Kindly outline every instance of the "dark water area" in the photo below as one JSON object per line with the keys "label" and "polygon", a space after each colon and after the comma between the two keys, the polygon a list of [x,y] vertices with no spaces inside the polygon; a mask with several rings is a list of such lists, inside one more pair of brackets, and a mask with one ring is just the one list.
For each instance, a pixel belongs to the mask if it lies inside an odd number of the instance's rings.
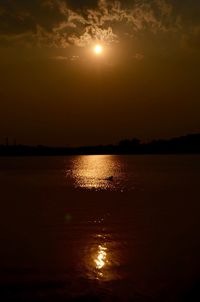
{"label": "dark water area", "polygon": [[0,158],[0,187],[1,191],[0,232],[0,301],[145,301],[200,301],[200,238],[200,155],[175,156],[92,156]]}

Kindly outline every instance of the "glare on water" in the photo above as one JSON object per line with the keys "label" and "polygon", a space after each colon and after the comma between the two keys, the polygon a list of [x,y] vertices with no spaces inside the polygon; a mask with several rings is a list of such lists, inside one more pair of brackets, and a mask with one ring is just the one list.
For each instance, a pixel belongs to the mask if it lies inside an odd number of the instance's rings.
{"label": "glare on water", "polygon": [[[106,155],[101,155],[97,156],[79,156],[73,159],[71,169],[66,172],[68,176],[72,178],[74,183],[76,187],[88,189],[97,189],[95,190],[104,189],[113,189],[116,184],[117,176],[119,169],[119,162],[116,156]],[[110,177],[114,179],[109,180]]]}
{"label": "glare on water", "polygon": [[85,249],[84,263],[84,267],[83,271],[86,272],[88,279],[95,279],[101,281],[108,281],[115,280],[123,278],[123,277],[120,271],[120,267],[123,261],[121,255],[121,243],[117,242],[110,234],[106,234],[100,233],[102,234],[97,234],[92,237],[86,244]]}
{"label": "glare on water", "polygon": [[94,260],[95,264],[96,264],[96,268],[100,270],[101,269],[106,265],[107,255],[107,248],[100,245],[99,245],[96,257]]}

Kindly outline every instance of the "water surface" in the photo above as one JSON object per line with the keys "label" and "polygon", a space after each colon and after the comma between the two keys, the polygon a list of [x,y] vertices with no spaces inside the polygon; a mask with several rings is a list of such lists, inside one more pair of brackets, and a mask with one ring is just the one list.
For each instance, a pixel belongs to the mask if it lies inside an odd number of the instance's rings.
{"label": "water surface", "polygon": [[[0,236],[1,242],[0,259],[1,301],[64,301],[176,301],[191,301],[198,292],[200,265],[200,243],[199,239],[200,223],[199,189],[200,185],[200,156],[74,156],[70,157],[0,158],[1,210]],[[112,175],[114,180],[107,180]]]}

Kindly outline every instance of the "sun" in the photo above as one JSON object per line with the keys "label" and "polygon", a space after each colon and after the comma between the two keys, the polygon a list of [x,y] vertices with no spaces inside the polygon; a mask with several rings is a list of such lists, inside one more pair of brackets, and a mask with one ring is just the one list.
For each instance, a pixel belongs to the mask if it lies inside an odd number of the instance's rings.
{"label": "sun", "polygon": [[102,45],[98,44],[97,43],[94,47],[94,53],[97,55],[101,55],[103,51],[103,49]]}

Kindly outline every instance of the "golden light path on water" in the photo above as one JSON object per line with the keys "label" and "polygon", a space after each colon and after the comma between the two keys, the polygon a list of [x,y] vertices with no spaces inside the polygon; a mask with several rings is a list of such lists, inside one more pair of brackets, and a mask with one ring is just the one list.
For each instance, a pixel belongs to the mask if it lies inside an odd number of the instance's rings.
{"label": "golden light path on water", "polygon": [[[123,263],[122,248],[122,242],[118,241],[118,236],[110,230],[110,214],[101,200],[98,204],[95,203],[91,206],[97,208],[92,213],[93,217],[89,217],[88,224],[88,232],[83,243],[83,250],[81,249],[80,259],[83,275],[92,280],[107,281],[115,280],[123,278],[123,274],[120,270]],[[123,164],[118,156],[108,155],[91,155],[87,156],[72,156],[70,163],[66,168],[66,176],[68,183],[72,182],[73,187],[80,189],[85,189],[93,191],[97,191],[101,190],[105,191],[116,190],[120,192],[123,192],[124,185],[123,180],[125,177]],[[98,197],[96,202],[99,202]]]}
{"label": "golden light path on water", "polygon": [[[112,263],[111,259],[112,257],[112,253],[109,249],[106,242],[103,240],[105,240],[104,236],[100,235],[97,235],[95,241],[90,243],[87,249],[85,261],[88,272],[88,275],[89,279],[95,279],[104,281],[107,280],[111,280],[115,279],[112,268]],[[100,238],[100,243],[99,241]]]}
{"label": "golden light path on water", "polygon": [[100,270],[101,269],[106,265],[107,255],[107,248],[100,245],[98,246],[98,250],[96,258],[95,257],[94,261],[96,265],[96,268]]}
{"label": "golden light path on water", "polygon": [[80,188],[100,190],[101,189],[113,189],[117,184],[118,175],[121,167],[119,162],[116,156],[108,155],[100,155],[96,156],[79,156],[73,159],[71,167],[67,172],[66,170],[66,176],[72,178],[74,183],[76,187]]}
{"label": "golden light path on water", "polygon": [[88,279],[102,281],[102,282],[114,280],[118,280],[123,278],[123,274],[121,273],[120,268],[123,263],[121,251],[122,247],[120,242],[115,239],[112,234],[106,233],[106,234],[102,232],[92,236],[86,244],[85,247],[84,266],[84,271]]}

